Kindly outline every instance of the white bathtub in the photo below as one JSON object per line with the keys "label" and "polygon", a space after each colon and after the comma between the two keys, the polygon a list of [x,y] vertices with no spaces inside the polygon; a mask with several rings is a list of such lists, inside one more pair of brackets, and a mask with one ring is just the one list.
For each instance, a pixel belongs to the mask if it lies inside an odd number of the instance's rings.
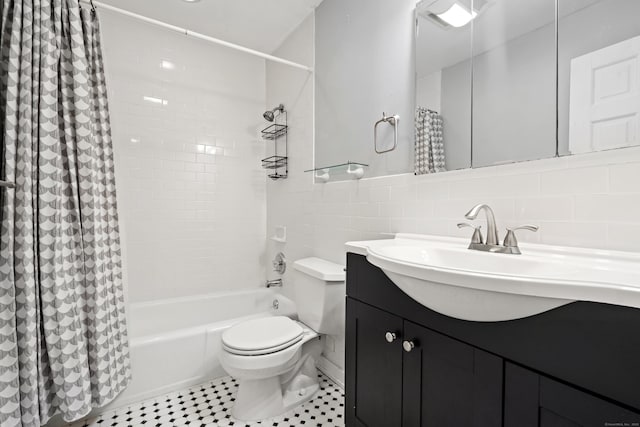
{"label": "white bathtub", "polygon": [[[220,293],[132,304],[128,313],[132,370],[132,381],[127,389],[104,410],[122,406],[226,375],[219,363],[219,356],[221,349],[221,335],[224,330],[239,321],[259,316],[272,315],[294,316],[296,312],[292,301],[270,289]],[[273,300],[278,300],[278,310],[273,307]]]}

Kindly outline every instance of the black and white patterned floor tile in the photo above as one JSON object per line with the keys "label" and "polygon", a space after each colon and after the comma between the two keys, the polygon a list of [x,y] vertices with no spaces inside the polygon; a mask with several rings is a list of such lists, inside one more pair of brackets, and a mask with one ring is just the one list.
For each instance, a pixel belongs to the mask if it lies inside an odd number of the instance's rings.
{"label": "black and white patterned floor tile", "polygon": [[344,395],[342,389],[325,376],[319,373],[320,389],[310,401],[280,416],[267,420],[255,422],[244,422],[233,419],[231,411],[237,389],[237,382],[229,377],[220,378],[209,383],[183,390],[106,413],[100,416],[71,424],[70,427],[163,427],[186,426],[193,427],[234,426],[238,427],[273,426],[281,427],[302,426],[344,427]]}

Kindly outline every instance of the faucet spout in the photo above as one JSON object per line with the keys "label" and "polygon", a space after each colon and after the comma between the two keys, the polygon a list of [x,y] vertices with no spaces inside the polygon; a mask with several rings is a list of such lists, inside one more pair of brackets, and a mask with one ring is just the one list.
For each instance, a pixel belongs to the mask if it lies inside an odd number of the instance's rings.
{"label": "faucet spout", "polygon": [[478,204],[471,209],[465,216],[468,220],[475,220],[480,212],[484,210],[486,215],[487,223],[487,230],[486,245],[499,245],[498,239],[497,226],[496,228],[495,216],[492,210],[488,205],[484,204]]}
{"label": "faucet spout", "polygon": [[280,277],[279,279],[269,280],[266,281],[266,286],[267,288],[278,287],[282,287],[283,285],[282,279]]}

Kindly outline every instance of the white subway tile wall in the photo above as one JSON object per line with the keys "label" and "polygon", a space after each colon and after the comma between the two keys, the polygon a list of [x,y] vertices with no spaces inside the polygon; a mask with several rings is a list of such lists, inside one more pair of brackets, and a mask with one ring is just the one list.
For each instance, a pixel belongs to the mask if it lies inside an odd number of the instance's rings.
{"label": "white subway tile wall", "polygon": [[[464,219],[464,214],[477,203],[489,203],[494,209],[502,237],[505,227],[529,223],[540,225],[539,233],[520,232],[519,241],[560,245],[640,251],[640,147],[605,152],[420,176],[409,174],[360,180],[314,184],[312,174],[302,172],[313,167],[313,85],[296,71],[277,65],[267,64],[267,103],[285,102],[290,107],[289,118],[293,125],[289,135],[290,173],[289,179],[268,184],[268,233],[272,233],[275,226],[287,226],[287,244],[269,242],[269,257],[282,249],[291,260],[307,256],[318,256],[337,263],[345,263],[344,242],[352,240],[363,240],[390,237],[384,233],[406,232],[451,236],[468,236],[469,229],[459,230],[455,225]],[[289,37],[276,54],[305,63],[313,61],[313,22],[311,18]],[[344,336],[329,339],[323,351],[329,360],[340,367],[344,367]],[[285,292],[292,292],[290,276],[285,275]]]}
{"label": "white subway tile wall", "polygon": [[[502,233],[505,227],[533,223],[541,226],[539,233],[520,233],[520,241],[621,250],[640,251],[640,240],[631,237],[640,229],[640,182],[633,177],[640,168],[640,148],[619,150],[614,162],[610,152],[605,155],[591,154],[592,166],[585,164],[583,159],[577,164],[570,158],[549,159],[510,165],[422,176],[404,175],[314,185],[310,176],[293,171],[288,182],[269,185],[268,224],[282,224],[288,227],[289,244],[302,244],[314,255],[344,263],[344,241],[381,238],[386,233],[408,232],[453,236],[467,236],[470,230],[457,228],[456,224],[464,220],[464,214],[477,203],[488,203],[493,207]],[[292,152],[302,149],[292,137]],[[300,169],[312,166],[309,159]],[[305,233],[304,239],[296,234]],[[483,225],[484,217],[478,222]]]}
{"label": "white subway tile wall", "polygon": [[133,302],[261,286],[265,277],[264,258],[266,211],[266,188],[264,171],[259,166],[265,148],[258,136],[265,104],[265,62],[251,56],[201,42],[104,10],[100,13],[112,122],[120,219],[129,300]]}

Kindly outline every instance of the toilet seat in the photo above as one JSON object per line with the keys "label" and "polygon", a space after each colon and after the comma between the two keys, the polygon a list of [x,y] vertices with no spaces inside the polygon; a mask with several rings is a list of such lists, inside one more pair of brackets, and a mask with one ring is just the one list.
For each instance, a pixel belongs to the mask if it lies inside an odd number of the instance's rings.
{"label": "toilet seat", "polygon": [[281,316],[270,317],[248,320],[233,326],[225,331],[222,336],[222,343],[225,350],[232,354],[247,356],[257,356],[264,355],[280,351],[290,347],[301,341],[304,335],[304,329],[296,322],[287,317]]}
{"label": "toilet seat", "polygon": [[[259,319],[253,317],[224,331],[218,345],[222,346],[219,358],[220,364],[225,371],[238,382],[238,390],[231,411],[233,417],[241,421],[253,421],[266,420],[288,411],[312,399],[319,387],[316,364],[322,354],[323,344],[320,334],[337,334],[343,330],[343,323],[345,284],[345,274],[343,266],[314,258],[308,258],[294,262],[292,280],[297,297],[294,305],[282,304],[288,301],[285,296],[278,294],[279,308],[257,314],[265,317]],[[281,317],[272,317],[276,314],[298,315],[297,321]],[[289,311],[283,310],[284,306],[297,308]]]}

